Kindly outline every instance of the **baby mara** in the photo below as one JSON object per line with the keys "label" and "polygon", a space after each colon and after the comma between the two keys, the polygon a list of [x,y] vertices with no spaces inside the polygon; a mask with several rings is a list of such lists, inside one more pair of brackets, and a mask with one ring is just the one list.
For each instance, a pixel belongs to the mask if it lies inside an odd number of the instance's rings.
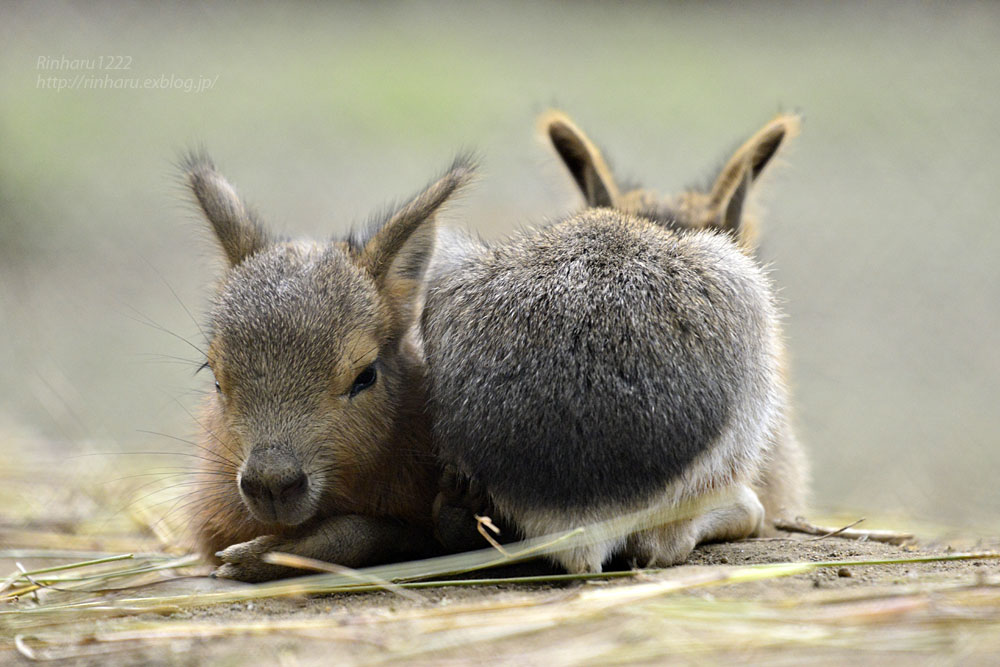
{"label": "baby mara", "polygon": [[[436,453],[473,492],[441,502],[439,532],[447,543],[464,509],[498,516],[529,538],[614,519],[613,530],[553,556],[570,572],[597,572],[614,555],[641,566],[682,563],[697,543],[742,538],[762,531],[766,518],[801,510],[805,472],[803,455],[788,426],[783,370],[784,351],[770,283],[750,255],[753,221],[743,214],[750,192],[784,140],[797,129],[797,119],[785,115],[773,120],[735,153],[707,192],[692,191],[664,200],[643,189],[622,192],[593,144],[565,115],[554,113],[542,119],[545,132],[585,196],[589,208],[576,215],[491,246],[454,235],[430,268],[422,320]],[[671,517],[672,512],[702,501],[694,516]]]}
{"label": "baby mara", "polygon": [[211,312],[206,366],[214,373],[216,391],[205,403],[201,426],[202,465],[190,516],[202,552],[223,562],[216,575],[248,581],[273,579],[295,571],[265,563],[260,556],[269,551],[283,551],[353,567],[433,553],[430,508],[438,486],[425,401],[424,369],[412,339],[422,274],[433,249],[436,212],[471,178],[471,165],[460,160],[442,177],[393,213],[372,223],[366,233],[331,242],[291,241],[272,236],[205,156],[194,155],[185,162],[186,179],[223,252],[227,267],[219,284]]}
{"label": "baby mara", "polygon": [[[750,256],[752,223],[743,211],[753,185],[797,122],[780,116],[739,149],[707,192],[691,191],[667,201],[641,190],[621,193],[594,144],[562,114],[544,119],[546,133],[584,194],[589,208],[550,226],[489,246],[454,232],[436,234],[435,213],[470,179],[472,167],[464,160],[399,211],[373,226],[368,236],[323,244],[274,240],[204,157],[188,161],[188,180],[230,263],[212,311],[208,365],[218,381],[203,422],[208,462],[202,475],[194,523],[204,552],[221,550],[219,576],[258,581],[290,573],[260,559],[270,549],[353,566],[434,552],[430,536],[431,510],[441,465],[448,481],[435,503],[436,534],[448,550],[467,546],[476,513],[490,512],[528,538],[616,517],[661,511],[708,498],[697,514],[654,526],[640,519],[552,557],[571,572],[597,571],[615,554],[641,566],[681,563],[700,541],[743,538],[760,531],[766,518],[799,510],[804,486],[804,460],[786,421],[782,346],[770,284]],[[440,246],[428,272],[435,240]]]}

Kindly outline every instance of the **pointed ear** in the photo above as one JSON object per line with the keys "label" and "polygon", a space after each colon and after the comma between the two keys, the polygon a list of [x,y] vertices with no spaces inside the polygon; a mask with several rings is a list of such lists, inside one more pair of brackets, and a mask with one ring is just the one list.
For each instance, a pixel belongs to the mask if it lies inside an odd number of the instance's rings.
{"label": "pointed ear", "polygon": [[744,206],[751,189],[786,141],[797,135],[802,121],[797,115],[781,114],[772,120],[756,133],[737,150],[721,170],[709,193],[709,208],[713,213],[717,225],[742,239],[744,234]]}
{"label": "pointed ear", "polygon": [[416,292],[434,249],[437,212],[465,186],[472,180],[476,166],[470,157],[462,156],[455,161],[447,173],[390,215],[360,250],[359,261],[371,274],[380,292],[388,297],[394,308],[405,310],[402,317],[407,323]]}
{"label": "pointed ear", "polygon": [[613,207],[619,196],[619,191],[612,174],[598,149],[564,112],[553,110],[545,113],[539,118],[538,124],[544,134],[550,141],[582,192],[588,205],[592,207]]}
{"label": "pointed ear", "polygon": [[272,241],[269,235],[257,221],[230,183],[216,171],[211,159],[206,154],[192,153],[183,159],[182,165],[187,183],[211,226],[225,254],[230,266],[234,266],[250,255],[270,245]]}

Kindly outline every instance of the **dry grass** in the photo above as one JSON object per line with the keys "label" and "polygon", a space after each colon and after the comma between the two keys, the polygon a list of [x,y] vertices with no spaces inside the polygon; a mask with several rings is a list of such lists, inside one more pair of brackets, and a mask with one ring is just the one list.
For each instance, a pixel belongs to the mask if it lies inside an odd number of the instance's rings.
{"label": "dry grass", "polygon": [[[833,568],[866,567],[1000,558],[996,552],[850,561],[813,562],[706,568],[696,572],[646,571],[576,578],[608,583],[614,579],[631,578],[629,585],[581,586],[567,590],[550,587],[567,576],[503,579],[407,581],[414,564],[400,565],[398,578],[384,568],[376,577],[399,581],[388,588],[405,591],[452,586],[486,588],[515,583],[551,584],[546,589],[507,596],[486,594],[476,601],[441,605],[407,595],[405,607],[385,606],[321,614],[283,614],[185,615],[182,611],[221,605],[253,611],[252,601],[313,595],[359,593],[387,586],[357,580],[358,574],[325,574],[219,592],[158,595],[141,590],[151,573],[178,572],[192,563],[176,559],[120,556],[12,574],[5,582],[4,597],[21,601],[0,613],[3,638],[29,659],[81,658],[125,651],[148,653],[169,644],[240,637],[304,640],[348,647],[358,661],[445,658],[463,649],[509,651],[510,647],[535,644],[540,655],[559,647],[560,662],[645,660],[668,656],[720,656],[731,652],[763,654],[801,649],[886,650],[918,655],[959,649],[956,638],[961,635],[962,647],[980,654],[1000,650],[1000,580],[992,578],[959,582],[919,584],[899,591],[865,590],[775,601],[716,598],[713,591]],[[421,564],[424,570],[444,573],[466,557],[451,557]],[[31,597],[41,589],[49,593],[44,600]],[[246,652],[245,642],[231,648]]]}
{"label": "dry grass", "polygon": [[[459,555],[355,571],[275,554],[274,559],[324,572],[252,587],[204,578],[205,565],[175,549],[180,530],[169,512],[176,500],[138,489],[143,482],[94,485],[25,464],[18,474],[31,473],[34,497],[49,493],[58,507],[87,507],[64,518],[35,507],[18,517],[16,504],[0,523],[0,576],[0,654],[36,660],[53,660],[187,663],[192,660],[236,662],[249,656],[264,661],[322,663],[335,653],[340,663],[485,661],[506,663],[597,664],[669,660],[685,663],[738,661],[833,661],[852,655],[879,662],[983,660],[1000,650],[1000,555],[995,550],[953,554],[937,549],[854,542],[825,535],[838,530],[809,527],[823,539],[795,537],[718,546],[695,555],[705,565],[580,576],[544,574],[494,577],[489,569],[601,536],[609,526],[590,527],[545,539]],[[92,474],[110,479],[111,470],[97,468]],[[742,552],[750,553],[748,565],[737,560]]]}

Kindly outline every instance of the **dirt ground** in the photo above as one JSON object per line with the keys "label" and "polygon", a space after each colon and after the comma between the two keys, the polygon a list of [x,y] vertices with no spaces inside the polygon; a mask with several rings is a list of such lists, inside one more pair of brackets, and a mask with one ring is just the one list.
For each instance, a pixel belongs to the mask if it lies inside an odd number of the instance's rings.
{"label": "dirt ground", "polygon": [[[27,664],[31,657],[72,665],[417,664],[601,665],[606,664],[880,664],[997,664],[1000,647],[1000,535],[990,528],[977,530],[919,523],[914,519],[866,514],[870,519],[858,527],[912,530],[919,540],[907,547],[804,535],[701,546],[684,566],[589,581],[524,583],[524,577],[552,574],[542,561],[470,574],[466,578],[509,578],[480,585],[463,581],[403,590],[257,598],[254,587],[199,576],[196,568],[164,570],[122,579],[85,581],[86,590],[63,591],[60,583],[12,598],[10,588],[0,592],[0,664]],[[140,460],[131,470],[123,457],[83,456],[67,459],[47,440],[0,436],[0,459],[9,463],[0,473],[0,585],[22,565],[28,571],[116,554],[136,553],[136,566],[151,551],[150,563],[182,555],[184,487],[166,488],[166,499],[148,493],[173,471],[148,473]],[[864,514],[810,517],[822,525],[845,526]],[[225,602],[205,605],[203,595],[226,593]],[[982,555],[964,560],[918,561],[956,557],[964,552]],[[856,564],[889,560],[918,562]]]}
{"label": "dirt ground", "polygon": [[[467,664],[472,662],[529,665],[640,663],[713,664],[735,660],[745,663],[793,664],[855,661],[867,664],[993,664],[1000,654],[1000,560],[986,558],[957,561],[829,567],[805,574],[728,584],[719,579],[749,565],[793,562],[862,561],[939,556],[957,552],[945,542],[905,546],[791,535],[787,537],[703,546],[695,551],[687,565],[621,579],[560,583],[436,587],[412,591],[405,597],[389,591],[249,601],[98,620],[80,635],[53,633],[41,628],[25,639],[37,658],[68,658],[68,664],[282,664],[376,664],[389,661],[413,664]],[[243,585],[200,577],[167,579],[127,593],[164,595],[242,589]],[[0,619],[0,662],[25,662]],[[508,568],[502,574],[521,577],[551,571],[538,561]],[[965,545],[976,553],[1000,550],[1000,537]],[[671,582],[684,582],[682,590],[667,590]]]}

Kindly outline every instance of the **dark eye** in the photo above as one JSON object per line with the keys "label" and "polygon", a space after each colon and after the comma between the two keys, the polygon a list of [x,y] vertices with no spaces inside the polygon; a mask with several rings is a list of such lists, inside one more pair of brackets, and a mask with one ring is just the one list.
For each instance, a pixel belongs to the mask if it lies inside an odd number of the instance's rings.
{"label": "dark eye", "polygon": [[376,382],[377,377],[377,373],[374,362],[363,370],[355,379],[349,393],[352,398],[362,391],[369,388]]}
{"label": "dark eye", "polygon": [[[208,369],[211,370],[210,364],[206,360],[197,370],[197,372]],[[214,380],[215,389],[218,394],[222,394],[221,385],[217,380]],[[214,370],[213,373],[214,376]]]}

